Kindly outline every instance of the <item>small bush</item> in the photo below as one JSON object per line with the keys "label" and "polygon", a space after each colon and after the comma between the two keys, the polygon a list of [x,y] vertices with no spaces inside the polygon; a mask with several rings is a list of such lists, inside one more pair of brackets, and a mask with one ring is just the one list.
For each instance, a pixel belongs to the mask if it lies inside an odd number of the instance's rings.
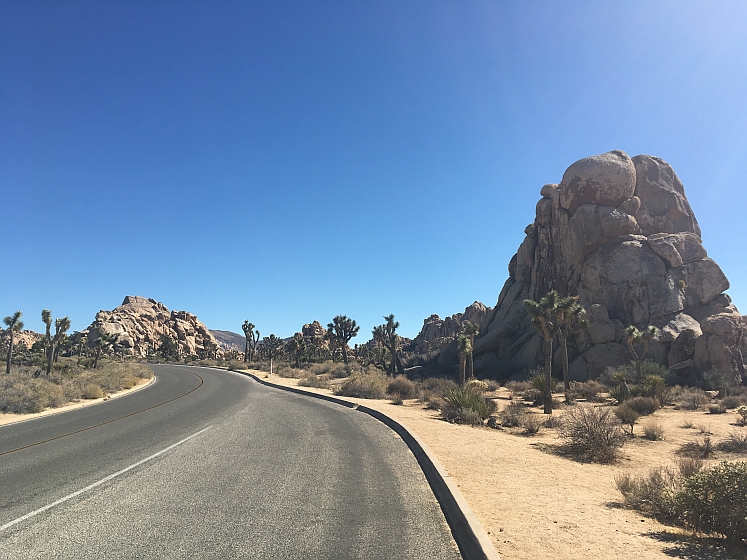
{"label": "small bush", "polygon": [[602,408],[590,406],[578,406],[567,410],[564,415],[563,420],[559,428],[559,436],[566,441],[565,447],[572,454],[585,460],[596,462],[611,462],[617,459],[619,449],[625,444],[626,436],[609,408]]}
{"label": "small bush", "polygon": [[436,378],[427,378],[419,383],[421,391],[429,391],[441,397],[445,390],[457,388],[457,384],[453,380],[434,377]]}
{"label": "small bush", "polygon": [[86,399],[94,399],[103,398],[104,394],[101,387],[98,385],[93,383],[89,383],[83,388],[82,397]]}
{"label": "small bush", "polygon": [[714,449],[712,442],[709,436],[705,436],[702,442],[693,441],[687,442],[681,445],[676,452],[678,455],[695,458],[706,459],[713,455]]}
{"label": "small bush", "polygon": [[508,427],[516,427],[520,425],[521,419],[525,414],[524,406],[518,401],[511,401],[501,412],[501,425]]}
{"label": "small bush", "polygon": [[679,516],[687,525],[697,530],[725,535],[731,542],[738,543],[747,536],[747,462],[724,462],[714,467],[694,475],[684,481],[682,489],[674,496],[674,505]]}
{"label": "small bush", "polygon": [[562,424],[562,420],[560,417],[553,415],[548,415],[544,422],[544,428],[558,428]]}
{"label": "small bush", "polygon": [[389,394],[390,400],[393,404],[398,405],[402,405],[403,403],[403,399],[402,394],[394,392],[396,393],[391,393]]}
{"label": "small bush", "polygon": [[726,413],[727,409],[726,408],[723,404],[713,404],[709,405],[708,410],[710,414],[722,414]]}
{"label": "small bush", "polygon": [[356,374],[351,376],[338,390],[336,394],[342,396],[371,399],[384,399],[386,395],[387,377],[381,373],[370,372],[372,373]]}
{"label": "small bush", "polygon": [[441,410],[445,405],[445,401],[441,397],[435,396],[431,398],[426,402],[426,408],[430,410]]}
{"label": "small bush", "polygon": [[716,445],[717,450],[730,453],[747,453],[747,434],[742,431],[734,431]]}
{"label": "small bush", "polygon": [[572,382],[570,394],[571,400],[575,400],[582,398],[590,402],[603,402],[604,398],[600,396],[600,393],[607,391],[601,383],[591,380],[593,381],[581,382]]}
{"label": "small bush", "polygon": [[658,441],[664,439],[664,431],[662,426],[658,423],[649,423],[643,426],[644,438],[651,441]]}
{"label": "small bush", "polygon": [[526,381],[510,381],[504,386],[511,391],[514,396],[523,395],[527,391],[532,388],[531,382]]}
{"label": "small bush", "polygon": [[544,425],[544,420],[535,414],[525,414],[520,418],[519,425],[524,429],[523,433],[526,435],[534,435],[538,433]]}
{"label": "small bush", "polygon": [[630,435],[633,435],[634,426],[639,418],[639,413],[629,406],[627,402],[614,409],[614,414],[620,421],[624,425],[628,426]]}
{"label": "small bush", "polygon": [[229,370],[238,371],[244,370],[248,368],[248,364],[241,360],[230,360],[228,364],[228,368]]}
{"label": "small bush", "polygon": [[722,404],[726,409],[730,410],[735,409],[741,405],[745,405],[745,398],[741,396],[728,396],[723,399]]}
{"label": "small bush", "polygon": [[415,398],[417,393],[415,384],[404,376],[398,376],[391,380],[386,389],[386,393],[391,395],[394,394],[399,394],[401,399],[411,399]]}
{"label": "small bush", "polygon": [[703,390],[696,388],[685,387],[687,388],[676,388],[673,392],[673,400],[680,408],[693,411],[700,410],[708,404],[709,404],[710,400]]}
{"label": "small bush", "polygon": [[690,429],[694,427],[694,424],[692,420],[688,419],[686,420],[684,420],[680,427],[686,429]]}
{"label": "small bush", "polygon": [[480,424],[492,414],[496,409],[496,405],[494,401],[487,399],[479,393],[468,387],[464,386],[444,391],[443,397],[445,404],[441,411],[444,418],[450,422],[474,424],[475,415],[479,420]]}
{"label": "small bush", "polygon": [[476,379],[472,379],[466,383],[467,386],[480,393],[484,393],[488,391],[488,385],[486,382]]}
{"label": "small bush", "polygon": [[329,388],[329,377],[326,375],[316,375],[312,373],[307,372],[305,377],[301,378],[298,383],[299,386],[310,387],[314,388],[327,389]]}
{"label": "small bush", "polygon": [[659,401],[650,397],[642,397],[638,396],[628,400],[625,402],[625,406],[629,407],[642,416],[646,416],[652,414],[657,411],[660,407]]}
{"label": "small bush", "polygon": [[702,459],[695,457],[677,457],[675,461],[679,473],[682,478],[688,478],[702,471],[705,464]]}
{"label": "small bush", "polygon": [[739,416],[738,423],[742,425],[747,425],[747,405],[742,405],[742,406],[737,407],[736,412]]}
{"label": "small bush", "polygon": [[673,497],[678,485],[678,478],[676,473],[670,469],[661,467],[650,470],[646,476],[636,477],[626,473],[615,476],[615,482],[618,489],[624,497],[626,507],[654,515],[664,514],[669,516],[674,510]]}

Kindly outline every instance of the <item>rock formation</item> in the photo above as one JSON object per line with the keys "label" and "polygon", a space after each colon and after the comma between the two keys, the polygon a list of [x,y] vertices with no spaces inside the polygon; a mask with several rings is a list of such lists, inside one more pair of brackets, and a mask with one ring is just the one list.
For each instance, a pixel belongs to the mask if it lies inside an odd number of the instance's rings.
{"label": "rock formation", "polygon": [[[29,330],[23,330],[19,332],[15,332],[13,337],[14,345],[16,348],[22,345],[29,349],[37,342],[44,339],[44,334]],[[8,340],[9,337],[8,328],[0,330],[0,341]]]}
{"label": "rock formation", "polygon": [[130,350],[134,355],[146,356],[159,348],[161,335],[166,335],[176,342],[182,355],[202,356],[219,348],[219,343],[202,322],[194,315],[185,311],[169,311],[163,304],[152,299],[136,296],[126,296],[120,306],[111,311],[100,311],[88,329],[89,344],[93,343],[102,333],[119,335],[117,345],[122,348]]}
{"label": "rock formation", "polygon": [[302,328],[302,334],[305,338],[324,337],[326,329],[316,320],[309,324],[304,324]]}
{"label": "rock formation", "polygon": [[417,354],[426,354],[432,351],[440,350],[453,341],[462,330],[465,323],[470,322],[479,325],[492,309],[477,301],[465,309],[464,313],[457,313],[442,320],[436,313],[424,320],[424,324],[420,332],[412,342],[405,347],[405,351]]}
{"label": "rock formation", "polygon": [[221,349],[225,351],[237,351],[244,352],[246,339],[245,335],[229,331],[211,329],[210,332],[216,339]]}
{"label": "rock formation", "polygon": [[662,332],[650,346],[647,357],[686,376],[716,368],[739,375],[744,372],[743,354],[747,349],[743,336],[745,322],[725,292],[730,286],[727,278],[702,245],[698,223],[685,195],[684,187],[671,166],[661,159],[643,154],[632,158],[620,150],[579,160],[567,169],[560,184],[547,184],[541,189],[534,222],[525,229],[526,237],[508,266],[509,276],[494,308],[481,323],[480,335],[475,343],[475,368],[487,374],[519,372],[542,363],[542,340],[531,325],[523,305],[524,298],[537,300],[554,288],[562,295],[578,295],[588,314],[589,328],[569,338],[572,378],[578,380],[594,379],[608,367],[630,362],[622,330],[629,325],[641,327],[652,324],[660,328]]}

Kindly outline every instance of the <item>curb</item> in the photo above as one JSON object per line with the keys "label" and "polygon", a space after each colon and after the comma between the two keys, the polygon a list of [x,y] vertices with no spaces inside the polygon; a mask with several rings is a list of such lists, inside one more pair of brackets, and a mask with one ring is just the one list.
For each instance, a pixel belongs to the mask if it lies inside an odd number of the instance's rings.
{"label": "curb", "polygon": [[440,505],[464,560],[501,560],[487,534],[469,507],[457,486],[436,458],[420,440],[397,421],[378,411],[362,405],[331,396],[306,391],[298,388],[279,385],[264,380],[249,372],[235,372],[248,376],[263,385],[327,401],[360,411],[380,421],[400,436],[414,455]]}

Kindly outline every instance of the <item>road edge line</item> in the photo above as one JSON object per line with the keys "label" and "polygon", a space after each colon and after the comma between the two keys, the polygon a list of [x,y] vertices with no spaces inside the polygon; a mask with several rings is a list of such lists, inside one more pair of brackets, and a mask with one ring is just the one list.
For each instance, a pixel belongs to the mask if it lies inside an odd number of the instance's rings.
{"label": "road edge line", "polygon": [[252,373],[229,370],[247,376],[264,385],[294,393],[312,397],[344,406],[365,413],[386,425],[401,437],[415,457],[440,505],[464,560],[501,560],[486,532],[460,492],[458,488],[445,469],[421,440],[398,422],[385,414],[361,404],[330,396],[311,392],[302,389],[280,385],[262,379]]}

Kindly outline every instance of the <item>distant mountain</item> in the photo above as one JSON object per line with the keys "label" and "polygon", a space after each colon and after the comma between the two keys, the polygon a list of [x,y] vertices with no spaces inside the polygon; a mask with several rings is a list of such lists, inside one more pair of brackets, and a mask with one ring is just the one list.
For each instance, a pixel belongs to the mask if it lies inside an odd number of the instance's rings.
{"label": "distant mountain", "polygon": [[230,331],[216,330],[210,330],[210,332],[218,342],[221,348],[225,350],[238,350],[243,352],[245,347],[245,335],[236,333]]}

